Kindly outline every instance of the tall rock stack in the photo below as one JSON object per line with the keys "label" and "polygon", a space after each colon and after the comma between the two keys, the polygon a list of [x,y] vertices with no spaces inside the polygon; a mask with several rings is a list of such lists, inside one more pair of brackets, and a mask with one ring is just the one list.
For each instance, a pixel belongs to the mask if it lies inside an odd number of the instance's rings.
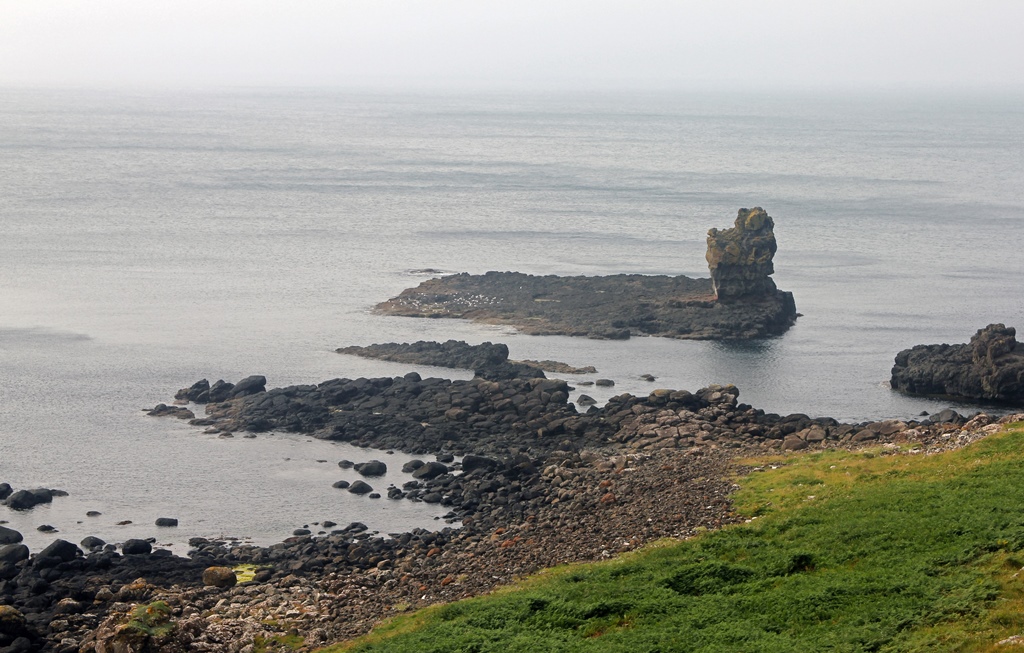
{"label": "tall rock stack", "polygon": [[709,266],[713,287],[718,299],[726,299],[772,295],[778,290],[769,275],[774,273],[773,259],[777,246],[773,230],[774,221],[760,206],[749,209],[740,209],[733,228],[722,230],[710,228],[707,239],[708,247],[706,256]]}

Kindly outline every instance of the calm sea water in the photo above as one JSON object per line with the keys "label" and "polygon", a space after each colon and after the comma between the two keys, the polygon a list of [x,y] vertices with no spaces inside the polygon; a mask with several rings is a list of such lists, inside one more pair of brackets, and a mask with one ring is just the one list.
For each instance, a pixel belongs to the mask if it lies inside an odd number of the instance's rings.
{"label": "calm sea water", "polygon": [[[360,520],[383,532],[438,524],[438,507],[354,497],[329,485],[349,477],[335,462],[383,457],[396,468],[405,459],[279,433],[223,441],[175,420],[147,418],[140,412],[200,378],[233,380],[260,372],[275,386],[334,378],[402,374],[408,367],[336,355],[336,346],[425,339],[507,342],[514,358],[550,358],[596,368],[618,384],[604,395],[735,382],[743,400],[765,409],[855,420],[913,416],[948,403],[897,396],[886,385],[895,352],[917,343],[961,342],[990,321],[1024,327],[1024,105],[1019,98],[926,96],[558,95],[378,95],[337,92],[105,92],[2,89],[0,93],[0,480],[20,487],[57,487],[72,494],[29,513],[0,512],[37,547],[49,541],[35,526],[50,523],[71,541],[92,533],[113,541],[152,535],[180,547],[189,536],[246,536],[264,544],[279,540],[304,523]],[[738,208],[761,205],[777,220],[777,285],[793,292],[803,317],[784,337],[738,345],[643,338],[622,342],[520,336],[508,328],[374,316],[368,309],[427,277],[409,272],[423,267],[457,271],[515,270],[540,274],[706,274],[704,237],[708,227],[730,227]],[[181,527],[159,532],[151,525],[157,516],[179,517]],[[420,367],[419,372],[465,379],[464,373]],[[659,377],[654,385],[637,378],[646,372]]]}

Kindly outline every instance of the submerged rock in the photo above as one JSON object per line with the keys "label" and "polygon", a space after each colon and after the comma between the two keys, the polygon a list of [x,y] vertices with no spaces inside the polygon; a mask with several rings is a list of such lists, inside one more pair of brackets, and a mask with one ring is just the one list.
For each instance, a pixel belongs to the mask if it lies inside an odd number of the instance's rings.
{"label": "submerged rock", "polygon": [[946,396],[968,401],[990,401],[1024,405],[1024,349],[1018,347],[1014,328],[999,324],[991,324],[976,333],[967,344],[955,344],[920,345],[902,351],[896,356],[890,383],[893,389],[910,394]]}

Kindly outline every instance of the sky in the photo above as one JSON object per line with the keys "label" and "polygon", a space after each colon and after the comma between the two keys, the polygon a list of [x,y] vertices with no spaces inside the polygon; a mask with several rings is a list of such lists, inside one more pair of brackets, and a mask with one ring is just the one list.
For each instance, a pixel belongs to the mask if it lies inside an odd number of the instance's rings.
{"label": "sky", "polygon": [[708,0],[704,1],[504,0],[99,0],[0,0],[0,86],[328,86],[412,89],[449,88],[624,89],[751,88],[1024,88],[1024,0]]}

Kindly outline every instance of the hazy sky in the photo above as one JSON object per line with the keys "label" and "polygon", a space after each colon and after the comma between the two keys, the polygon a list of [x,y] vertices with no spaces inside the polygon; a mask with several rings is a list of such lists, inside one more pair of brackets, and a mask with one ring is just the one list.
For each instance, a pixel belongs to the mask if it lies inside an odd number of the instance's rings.
{"label": "hazy sky", "polygon": [[696,86],[752,87],[779,86],[860,86],[1024,87],[1024,0],[757,0],[606,2],[599,0],[420,1],[399,0],[0,0],[0,85],[350,85],[391,87],[686,88]]}

